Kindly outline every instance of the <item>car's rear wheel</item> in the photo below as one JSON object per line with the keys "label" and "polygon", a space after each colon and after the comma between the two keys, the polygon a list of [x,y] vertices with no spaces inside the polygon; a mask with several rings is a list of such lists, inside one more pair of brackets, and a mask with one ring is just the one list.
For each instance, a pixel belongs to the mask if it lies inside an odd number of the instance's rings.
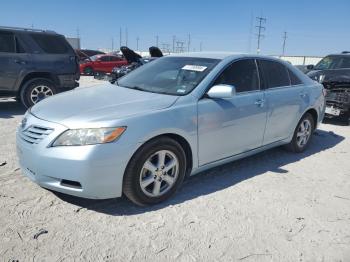
{"label": "car's rear wheel", "polygon": [[186,158],[185,153],[181,145],[174,140],[167,137],[162,137],[151,141],[142,146],[135,154],[130,161],[126,170],[123,183],[123,192],[130,200],[139,205],[152,205],[164,201],[174,194],[181,184],[184,178],[186,169]]}
{"label": "car's rear wheel", "polygon": [[90,75],[88,76],[94,75],[94,71],[92,67],[88,66],[86,67],[85,67],[83,71],[84,75]]}
{"label": "car's rear wheel", "polygon": [[31,80],[26,83],[25,84],[21,90],[20,95],[21,102],[22,102],[24,106],[28,108],[39,102],[44,99],[57,93],[54,83],[51,80],[42,78],[37,78]]}
{"label": "car's rear wheel", "polygon": [[313,118],[311,114],[310,113],[306,113],[299,122],[294,132],[293,138],[291,142],[287,145],[287,147],[290,151],[298,153],[305,151],[311,140],[315,127],[315,123]]}

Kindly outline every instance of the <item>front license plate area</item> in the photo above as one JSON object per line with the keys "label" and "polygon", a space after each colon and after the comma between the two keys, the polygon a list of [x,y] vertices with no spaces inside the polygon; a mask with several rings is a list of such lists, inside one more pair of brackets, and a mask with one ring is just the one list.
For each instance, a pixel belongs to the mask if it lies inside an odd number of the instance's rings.
{"label": "front license plate area", "polygon": [[336,116],[339,116],[340,114],[340,110],[333,107],[326,107],[325,113]]}

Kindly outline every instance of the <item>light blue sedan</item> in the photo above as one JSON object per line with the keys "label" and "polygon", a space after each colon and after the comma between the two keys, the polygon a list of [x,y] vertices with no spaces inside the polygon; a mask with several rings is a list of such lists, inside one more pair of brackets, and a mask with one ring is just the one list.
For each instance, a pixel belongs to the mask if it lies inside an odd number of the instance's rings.
{"label": "light blue sedan", "polygon": [[81,89],[56,95],[37,104],[28,111],[17,131],[17,149],[22,172],[42,187],[79,197],[99,199],[120,197],[123,193],[136,204],[147,205],[158,203],[170,197],[180,186],[186,176],[196,174],[209,168],[257,153],[276,146],[285,145],[293,152],[301,152],[305,150],[318,123],[322,121],[324,114],[324,98],[323,87],[306,76],[286,62],[269,57],[250,55],[235,55],[223,53],[189,53],[160,58],[139,68],[120,79],[117,83]]}

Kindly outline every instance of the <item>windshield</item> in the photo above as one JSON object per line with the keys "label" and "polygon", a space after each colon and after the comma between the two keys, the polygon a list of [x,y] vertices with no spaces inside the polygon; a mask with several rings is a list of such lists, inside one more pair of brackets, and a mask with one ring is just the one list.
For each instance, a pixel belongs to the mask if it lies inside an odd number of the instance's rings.
{"label": "windshield", "polygon": [[314,69],[317,70],[322,70],[335,69],[339,67],[341,61],[341,57],[333,56],[328,56],[324,58],[318,63],[317,63]]}
{"label": "windshield", "polygon": [[90,59],[88,60],[95,61],[99,58],[99,55],[95,55],[88,58]]}
{"label": "windshield", "polygon": [[184,57],[163,57],[157,59],[151,63],[148,63],[131,72],[119,80],[117,84],[123,87],[132,88],[144,91],[174,95],[185,95],[192,91],[213,68],[221,60],[215,59]]}

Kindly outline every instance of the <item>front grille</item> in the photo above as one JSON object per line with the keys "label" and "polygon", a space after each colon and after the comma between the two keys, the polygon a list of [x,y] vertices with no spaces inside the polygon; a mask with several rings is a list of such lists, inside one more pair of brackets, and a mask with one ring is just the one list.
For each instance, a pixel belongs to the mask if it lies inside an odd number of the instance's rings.
{"label": "front grille", "polygon": [[20,137],[25,141],[31,144],[37,144],[43,139],[51,133],[55,129],[40,126],[34,125],[32,125],[20,132]]}

